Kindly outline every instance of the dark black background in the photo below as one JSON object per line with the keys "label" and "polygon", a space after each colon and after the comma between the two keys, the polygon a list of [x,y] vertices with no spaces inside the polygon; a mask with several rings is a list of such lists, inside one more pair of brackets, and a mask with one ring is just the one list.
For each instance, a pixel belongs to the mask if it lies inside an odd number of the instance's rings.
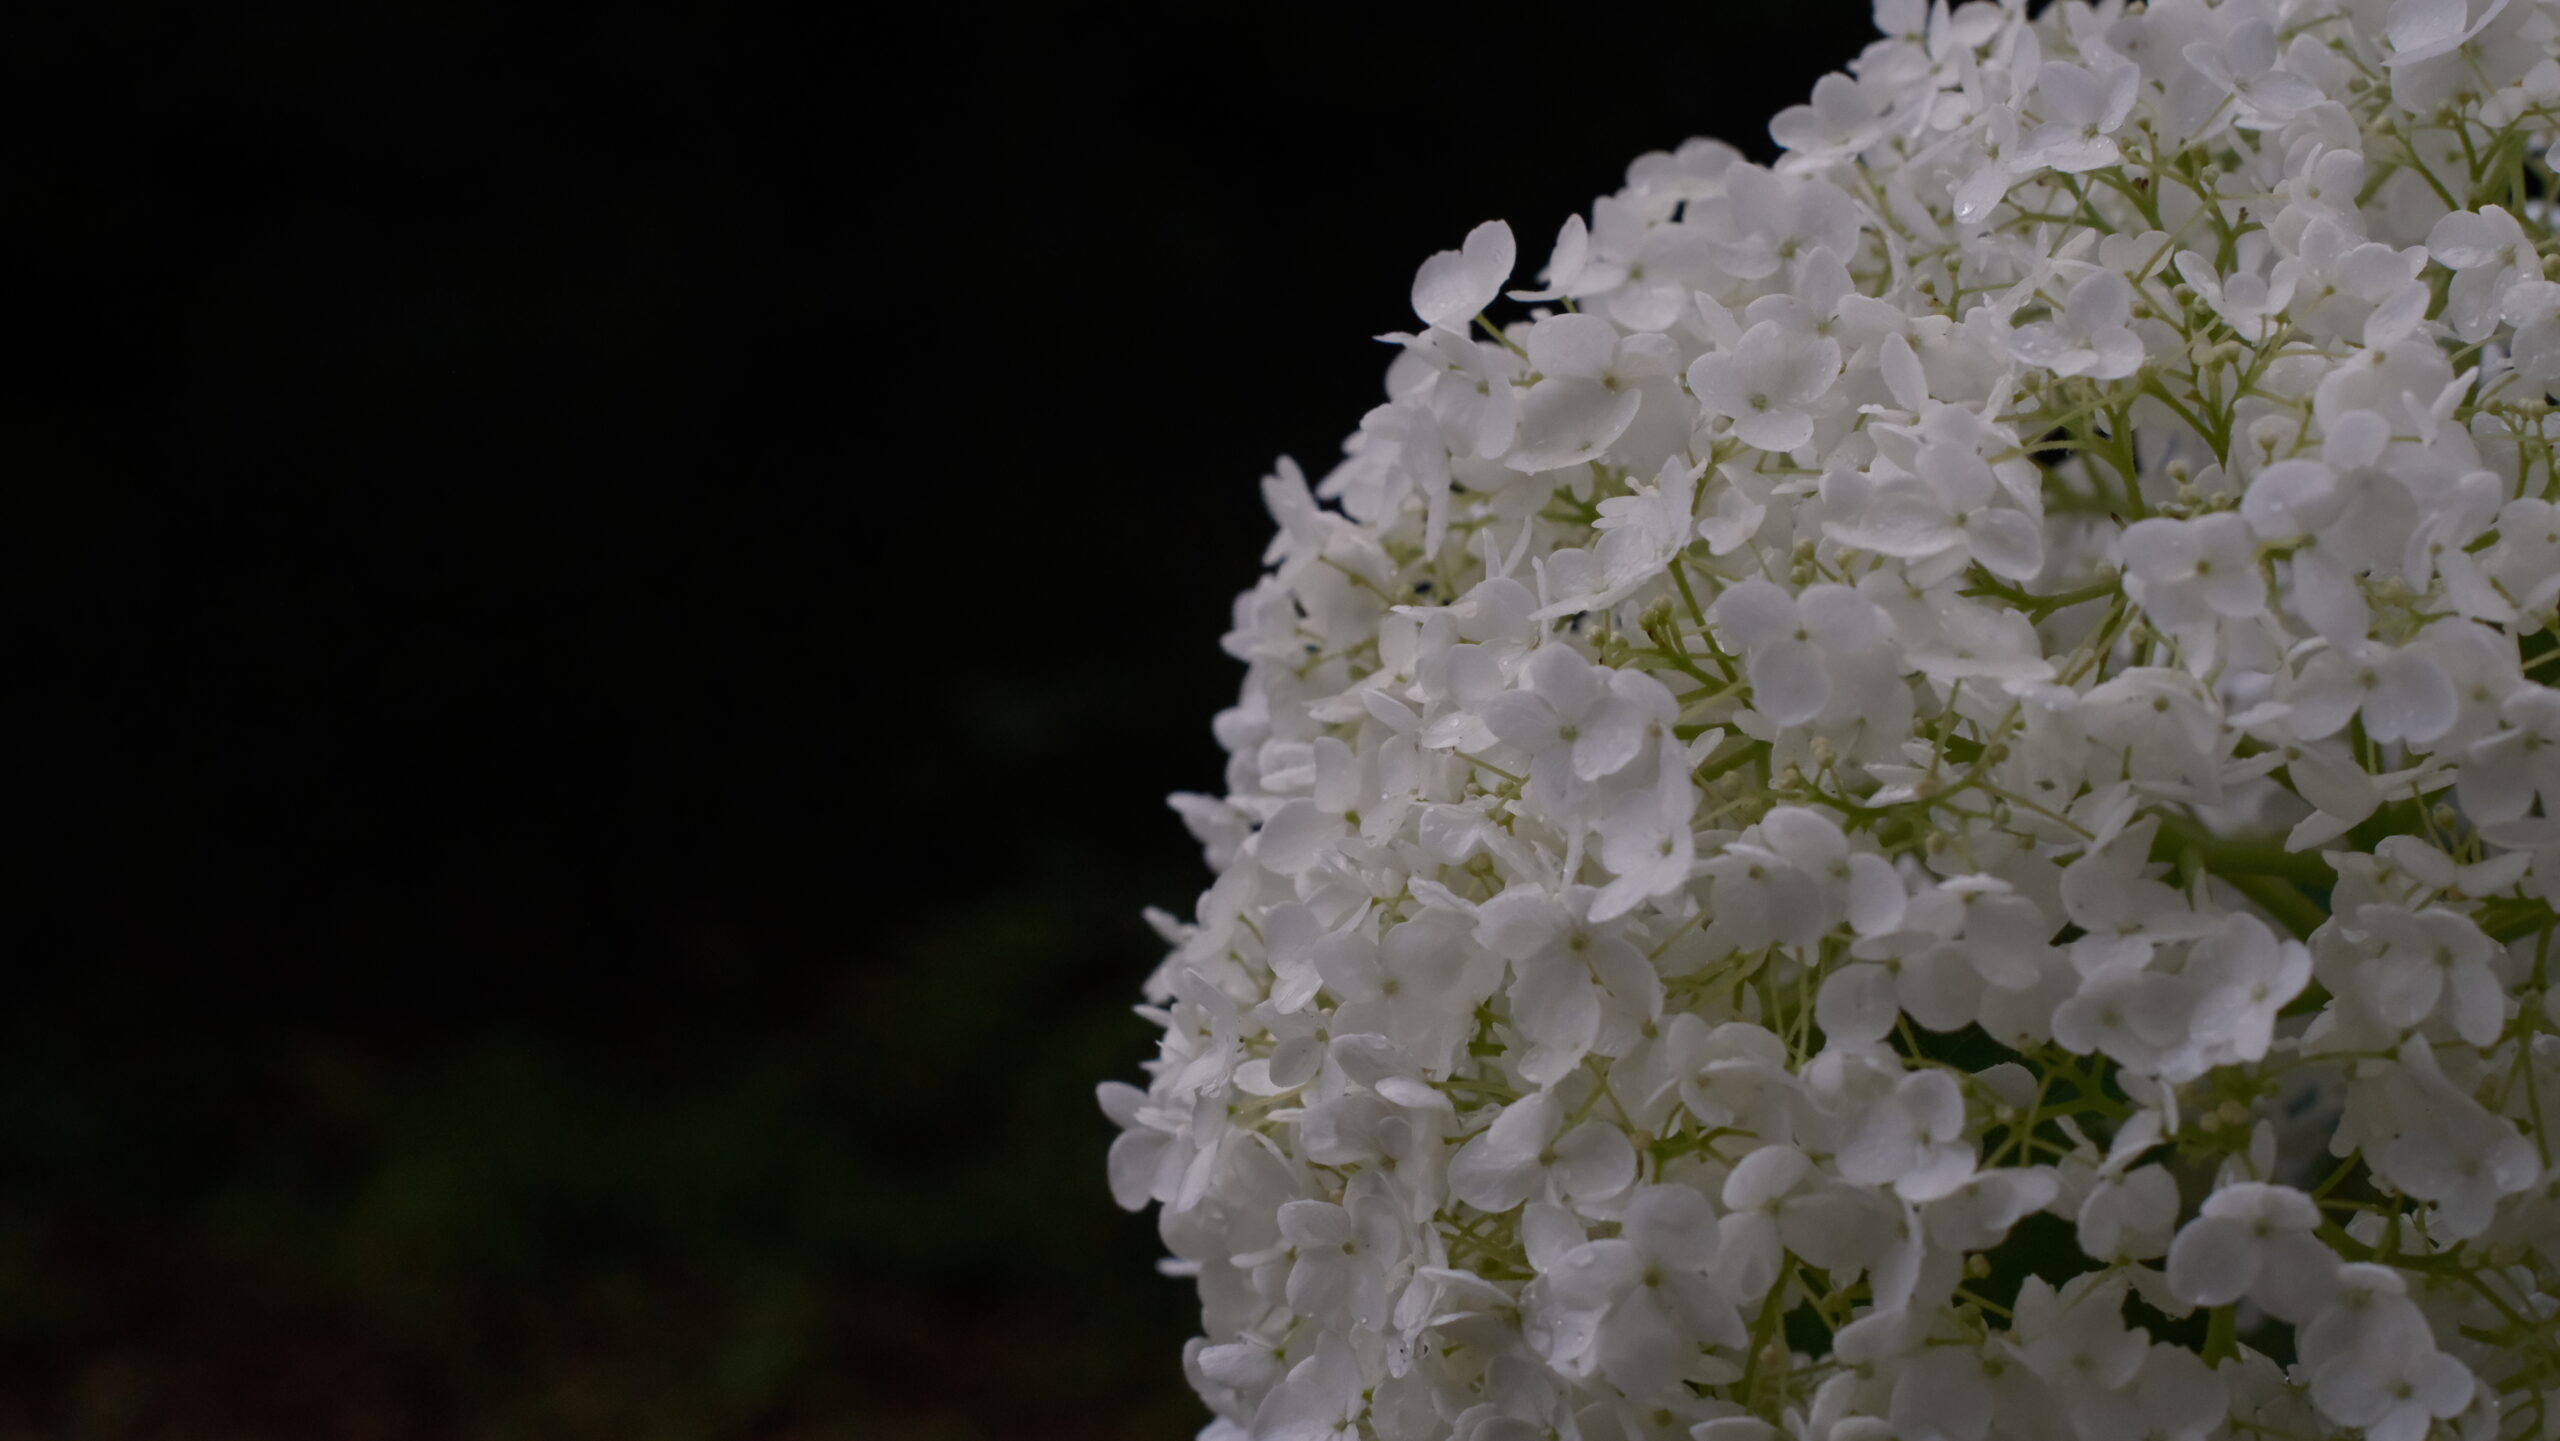
{"label": "dark black background", "polygon": [[1012,7],[812,21],[750,6],[355,6],[184,13],[62,6],[12,39],[0,75],[29,113],[0,150],[10,318],[0,704],[0,1437],[1178,1437],[1199,1423],[1175,1366],[1190,1299],[1151,1271],[1152,1226],[1110,1208],[1092,1082],[1135,1075],[1149,1032],[1126,1008],[1158,950],[1138,908],[1182,908],[1207,878],[1162,795],[1219,782],[1207,724],[1241,674],[1215,643],[1269,533],[1253,482],[1285,451],[1319,475],[1378,390],[1415,264],[1490,215],[1511,220],[1530,276],[1564,216],[1613,188],[1636,153],[1715,133],[1766,157],[1765,120],[1865,40],[1861,6]]}

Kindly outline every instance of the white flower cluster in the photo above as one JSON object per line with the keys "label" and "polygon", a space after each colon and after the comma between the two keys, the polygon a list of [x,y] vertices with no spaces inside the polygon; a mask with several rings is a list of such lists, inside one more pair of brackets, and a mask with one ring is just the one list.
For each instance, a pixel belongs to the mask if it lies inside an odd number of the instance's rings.
{"label": "white flower cluster", "polygon": [[1240,703],[1219,717],[1227,796],[1176,798],[1218,873],[1147,989],[1164,1040],[1147,1087],[1104,1085],[1121,1203],[1158,1203],[1173,1273],[1197,1277],[1206,1331],[1185,1356],[1216,1441],[1743,1441],[2560,1436],[2560,1003],[2548,987],[2560,876],[2560,281],[2548,278],[2560,105],[2560,4],[2552,0],[2125,0],[2053,6],[1877,0],[1882,38],[1771,127],[1785,155],[1766,169],[1705,140],[1635,162],[1625,189],[1563,225],[1538,288],[1514,291],[1515,238],[1497,222],[1422,265],[1387,391],[1318,486],[1284,461],[1264,489],[1280,533],[1225,642],[1250,668]]}

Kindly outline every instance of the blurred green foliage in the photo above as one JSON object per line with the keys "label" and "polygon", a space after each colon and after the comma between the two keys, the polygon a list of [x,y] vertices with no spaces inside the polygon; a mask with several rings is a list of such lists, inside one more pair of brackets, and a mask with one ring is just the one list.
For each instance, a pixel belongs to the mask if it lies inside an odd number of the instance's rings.
{"label": "blurred green foliage", "polygon": [[1101,1172],[1110,1130],[1091,1100],[1095,1079],[1133,1073],[1150,1031],[1126,1009],[1153,946],[1112,886],[1007,893],[892,938],[826,1002],[784,1025],[651,1023],[565,1037],[516,1026],[390,1049],[327,1037],[170,1036],[172,1028],[21,1024],[0,1106],[0,1436],[210,1441],[220,1438],[595,1438],[599,1441],[852,1437],[910,1441],[1187,1436],[1203,1418],[1181,1383],[1176,1356],[1193,1320],[1187,1285],[1155,1276],[1152,1223],[1112,1207]]}

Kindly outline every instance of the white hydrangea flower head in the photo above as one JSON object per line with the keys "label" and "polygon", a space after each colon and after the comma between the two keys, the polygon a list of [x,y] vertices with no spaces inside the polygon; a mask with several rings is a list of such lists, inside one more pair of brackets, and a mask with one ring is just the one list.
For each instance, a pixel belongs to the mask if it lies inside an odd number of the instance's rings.
{"label": "white hydrangea flower head", "polygon": [[2560,888],[2560,231],[2560,0],[2072,0],[2052,6],[1877,0],[1880,40],[1773,122],[1773,166],[1704,140],[1635,161],[1624,189],[1565,222],[1535,277],[1500,221],[1421,264],[1385,392],[1317,483],[1284,459],[1263,490],[1280,532],[1224,643],[1248,675],[1214,730],[1229,756],[1223,795],[1174,798],[1217,872],[1145,990],[1164,1039],[1144,1085],[1106,1084],[1114,1194],[1159,1211],[1170,1271],[1197,1279],[1204,1332],[1184,1357],[1217,1441],[2014,1441],[2290,1437],[2560,1439],[2560,1000],[2551,970]]}

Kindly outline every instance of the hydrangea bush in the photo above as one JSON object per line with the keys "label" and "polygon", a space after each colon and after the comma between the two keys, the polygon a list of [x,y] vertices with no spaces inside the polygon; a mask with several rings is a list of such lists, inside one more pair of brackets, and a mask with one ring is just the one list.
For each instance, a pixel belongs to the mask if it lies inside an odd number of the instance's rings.
{"label": "hydrangea bush", "polygon": [[1422,264],[1386,393],[1317,485],[1284,460],[1263,488],[1279,534],[1225,641],[1249,674],[1217,724],[1227,794],[1175,798],[1217,874],[1146,989],[1164,1040],[1145,1087],[1105,1084],[1117,1198],[1160,1208],[1171,1273],[1197,1278],[1205,1331],[1183,1358],[1219,1441],[1476,1441],[2560,1437],[2560,1004],[2548,988],[2560,877],[2559,283],[2547,278],[2560,107],[2560,7],[2549,0],[2166,0],[2026,6],[1878,0],[1879,41],[1774,121],[1771,167],[1709,140],[1637,160],[1622,191],[1565,223],[1533,289],[1500,222]]}

